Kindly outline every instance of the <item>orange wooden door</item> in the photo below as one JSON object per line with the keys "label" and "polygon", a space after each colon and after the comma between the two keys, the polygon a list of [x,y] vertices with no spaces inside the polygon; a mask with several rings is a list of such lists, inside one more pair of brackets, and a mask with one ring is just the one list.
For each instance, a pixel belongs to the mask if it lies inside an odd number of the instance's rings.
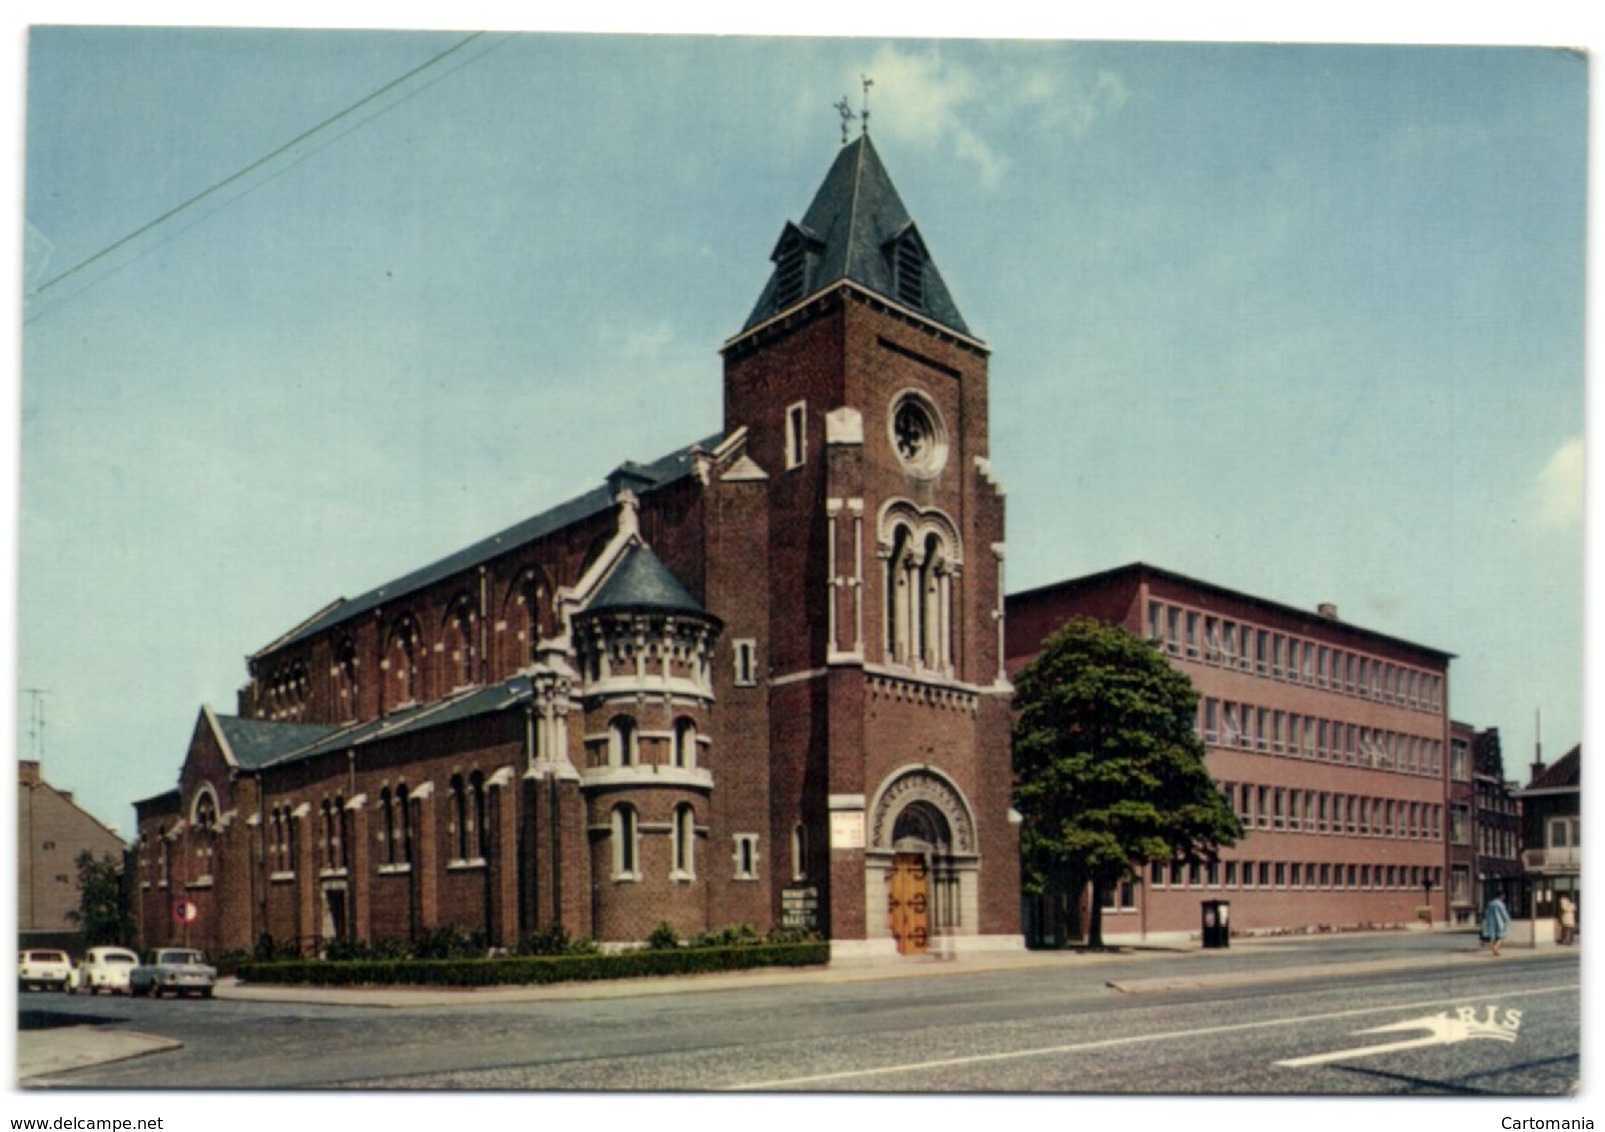
{"label": "orange wooden door", "polygon": [[895,856],[888,887],[888,909],[890,929],[900,954],[920,954],[926,952],[929,936],[929,899],[926,868],[922,855],[900,853]]}

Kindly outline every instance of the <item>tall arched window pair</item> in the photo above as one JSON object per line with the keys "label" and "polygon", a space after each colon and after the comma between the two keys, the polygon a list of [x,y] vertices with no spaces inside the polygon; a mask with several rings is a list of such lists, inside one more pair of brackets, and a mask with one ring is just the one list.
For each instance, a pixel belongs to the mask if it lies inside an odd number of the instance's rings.
{"label": "tall arched window pair", "polygon": [[450,784],[455,839],[456,859],[463,861],[482,861],[488,857],[489,841],[487,825],[487,792],[482,772],[476,771],[467,776],[454,775]]}
{"label": "tall arched window pair", "polygon": [[885,554],[885,657],[889,663],[951,675],[954,661],[952,643],[955,584],[962,560],[957,532],[945,516],[932,512],[922,513],[908,504],[895,504],[883,514],[881,543]]}
{"label": "tall arched window pair", "polygon": [[393,793],[387,786],[380,793],[380,806],[384,823],[385,864],[391,866],[411,865],[413,855],[412,818],[407,785],[401,784]]}

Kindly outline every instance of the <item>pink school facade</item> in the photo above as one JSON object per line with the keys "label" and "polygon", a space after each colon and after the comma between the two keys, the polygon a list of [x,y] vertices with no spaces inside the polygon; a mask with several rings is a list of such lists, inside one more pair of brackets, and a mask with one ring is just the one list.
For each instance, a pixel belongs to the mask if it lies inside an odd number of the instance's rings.
{"label": "pink school facade", "polygon": [[[1446,757],[1448,746],[1448,654],[1345,623],[1330,606],[1301,610],[1143,564],[1133,565],[1010,596],[1008,607],[1008,667],[1013,673],[1033,658],[1045,637],[1070,616],[1092,617],[1152,640],[1199,691],[1198,726],[1210,772],[1247,831],[1243,840],[1210,863],[1152,862],[1106,901],[1103,933],[1113,942],[1200,934],[1203,902],[1227,902],[1231,930],[1239,932],[1335,930],[1444,922],[1447,914]],[[1073,917],[1038,908],[1038,936],[1074,929]]]}

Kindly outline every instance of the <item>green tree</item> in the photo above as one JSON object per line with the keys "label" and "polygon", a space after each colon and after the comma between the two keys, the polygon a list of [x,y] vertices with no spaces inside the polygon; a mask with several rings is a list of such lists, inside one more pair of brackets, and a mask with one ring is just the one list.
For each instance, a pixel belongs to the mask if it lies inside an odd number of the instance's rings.
{"label": "green tree", "polygon": [[1103,947],[1101,910],[1105,895],[1152,860],[1214,860],[1219,847],[1233,844],[1244,831],[1206,770],[1203,745],[1196,733],[1197,694],[1186,676],[1173,668],[1152,645],[1120,629],[1079,617],[1066,623],[1046,640],[1038,657],[1017,675],[1013,751],[1016,807],[1022,816],[1022,853],[1027,891],[1077,894],[1090,882],[1092,889],[1089,945]]}
{"label": "green tree", "polygon": [[85,850],[76,858],[79,892],[79,909],[67,912],[67,918],[82,930],[86,946],[111,945],[132,945],[134,930],[129,893],[125,883],[123,862],[109,853],[97,860],[91,851]]}

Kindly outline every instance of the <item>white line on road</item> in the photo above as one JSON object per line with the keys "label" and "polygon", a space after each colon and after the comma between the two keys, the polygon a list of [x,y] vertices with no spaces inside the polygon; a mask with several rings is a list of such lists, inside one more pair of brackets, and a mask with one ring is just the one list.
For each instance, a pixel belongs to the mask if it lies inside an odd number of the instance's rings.
{"label": "white line on road", "polygon": [[[713,1091],[753,1091],[797,1088],[802,1086],[882,1075],[939,1069],[1016,1059],[1091,1051],[1150,1042],[1194,1038],[1236,1032],[1301,1025],[1318,1022],[1458,1004],[1467,1001],[1467,996],[1446,998],[1277,1019],[1140,1035],[1064,1045],[898,1064],[828,1073],[723,1086]],[[1580,991],[1579,983],[1498,994],[1500,1000]]]}

